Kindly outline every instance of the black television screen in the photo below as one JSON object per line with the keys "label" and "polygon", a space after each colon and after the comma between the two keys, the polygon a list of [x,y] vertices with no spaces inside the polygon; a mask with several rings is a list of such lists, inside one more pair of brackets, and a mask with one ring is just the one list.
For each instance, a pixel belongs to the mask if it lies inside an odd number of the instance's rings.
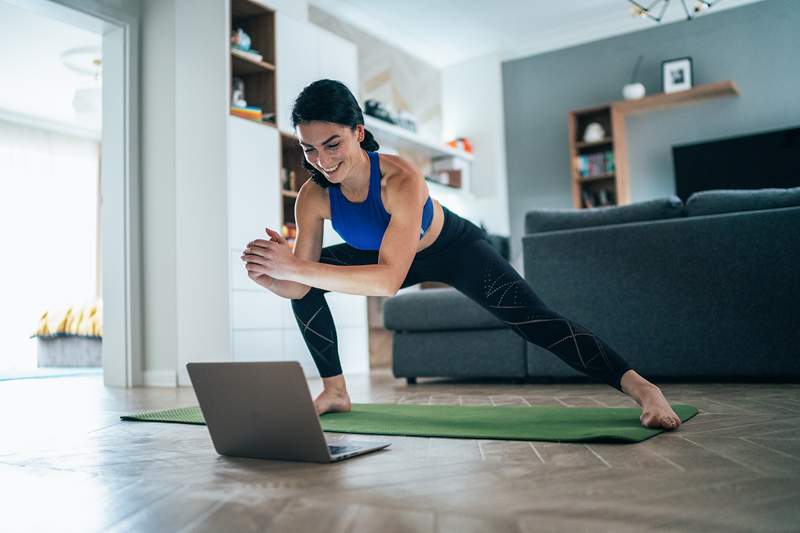
{"label": "black television screen", "polygon": [[685,202],[693,192],[716,189],[741,189],[784,188],[800,186],[800,127],[734,137],[692,144],[676,145],[672,147],[676,194]]}

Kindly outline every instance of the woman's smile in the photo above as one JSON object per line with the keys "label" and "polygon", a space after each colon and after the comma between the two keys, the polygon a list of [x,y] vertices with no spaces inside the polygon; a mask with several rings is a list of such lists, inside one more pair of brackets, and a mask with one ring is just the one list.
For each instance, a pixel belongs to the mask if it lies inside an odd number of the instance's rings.
{"label": "woman's smile", "polygon": [[326,174],[331,175],[335,173],[340,166],[341,162],[329,168],[325,168],[320,165],[320,167]]}

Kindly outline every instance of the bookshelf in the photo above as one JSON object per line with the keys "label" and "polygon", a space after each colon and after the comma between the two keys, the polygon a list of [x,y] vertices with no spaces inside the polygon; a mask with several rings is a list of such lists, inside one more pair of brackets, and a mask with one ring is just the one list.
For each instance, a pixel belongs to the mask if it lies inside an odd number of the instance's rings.
{"label": "bookshelf", "polygon": [[[630,199],[625,119],[628,115],[671,108],[714,98],[738,96],[739,92],[733,80],[700,85],[687,90],[668,94],[658,93],[636,100],[614,102],[604,105],[576,110],[568,112],[568,124],[570,167],[574,208],[581,208],[628,204]],[[583,140],[586,127],[593,122],[599,123],[604,131],[604,137],[594,142],[587,142]]]}
{"label": "bookshelf", "polygon": [[275,36],[275,13],[261,4],[250,0],[231,0],[231,33],[239,27],[251,37],[250,49],[258,52],[261,57],[239,49],[229,44],[231,67],[231,77],[229,85],[233,96],[234,79],[238,78],[244,81],[244,95],[248,108],[257,108],[261,112],[240,110],[234,107],[231,100],[231,114],[259,123],[275,127],[276,121]]}
{"label": "bookshelf", "polygon": [[[611,105],[607,105],[578,110],[570,112],[568,125],[569,135],[573,203],[575,207],[593,207],[603,205],[615,205],[621,188],[616,171],[615,160],[615,147],[621,141],[614,136]],[[604,137],[596,141],[582,141],[584,133],[588,125],[593,123],[599,124],[604,132]]]}
{"label": "bookshelf", "polygon": [[294,210],[299,189],[310,177],[309,171],[302,166],[304,155],[295,136],[281,133],[281,169],[280,173],[281,191],[281,232],[293,248],[296,233],[296,226]]}

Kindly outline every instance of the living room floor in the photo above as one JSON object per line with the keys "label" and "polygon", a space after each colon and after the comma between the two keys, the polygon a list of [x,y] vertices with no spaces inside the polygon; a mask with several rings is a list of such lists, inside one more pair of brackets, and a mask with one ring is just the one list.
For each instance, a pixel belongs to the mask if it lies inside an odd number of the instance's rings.
{"label": "living room floor", "polygon": [[[395,437],[387,450],[328,465],[220,457],[215,453],[205,426],[120,421],[118,416],[140,410],[194,405],[196,400],[191,388],[105,388],[100,375],[0,382],[0,496],[3,531],[380,531],[384,533],[407,531],[696,531],[798,531],[800,510],[800,384],[660,384],[670,402],[695,405],[701,413],[678,429],[636,444],[590,444]],[[500,381],[467,382],[420,379],[416,386],[394,379],[387,369],[347,379],[354,402],[489,405],[637,406],[626,396],[603,384],[516,384]],[[320,379],[308,380],[313,395],[321,391]],[[351,435],[359,440],[383,440],[381,436]],[[345,435],[327,434],[333,440]]]}

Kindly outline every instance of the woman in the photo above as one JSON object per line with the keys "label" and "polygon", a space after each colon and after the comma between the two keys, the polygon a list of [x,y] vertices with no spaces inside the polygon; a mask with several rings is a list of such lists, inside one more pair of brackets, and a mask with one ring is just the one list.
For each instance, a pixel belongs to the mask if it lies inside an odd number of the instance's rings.
{"label": "woman", "polygon": [[[602,379],[611,386],[633,397],[643,410],[640,420],[645,427],[678,428],[680,420],[657,387],[637,374],[616,352],[584,328],[547,308],[517,271],[493,249],[477,226],[453,213],[430,197],[424,178],[414,166],[400,157],[376,153],[379,147],[370,132],[365,129],[362,112],[355,98],[341,82],[320,79],[305,88],[296,99],[292,114],[293,125],[306,157],[303,164],[313,176],[299,190],[295,207],[297,234],[293,252],[281,234],[267,227],[268,240],[260,239],[250,242],[242,255],[249,277],[262,286],[290,300],[296,319],[322,378],[325,390],[314,401],[318,413],[350,410],[351,406],[339,360],[335,327],[324,294],[330,291],[362,295],[391,296],[400,288],[426,281],[439,281],[456,288],[496,316],[523,338],[547,349],[579,371]],[[322,248],[323,220],[327,218],[346,243]]]}

